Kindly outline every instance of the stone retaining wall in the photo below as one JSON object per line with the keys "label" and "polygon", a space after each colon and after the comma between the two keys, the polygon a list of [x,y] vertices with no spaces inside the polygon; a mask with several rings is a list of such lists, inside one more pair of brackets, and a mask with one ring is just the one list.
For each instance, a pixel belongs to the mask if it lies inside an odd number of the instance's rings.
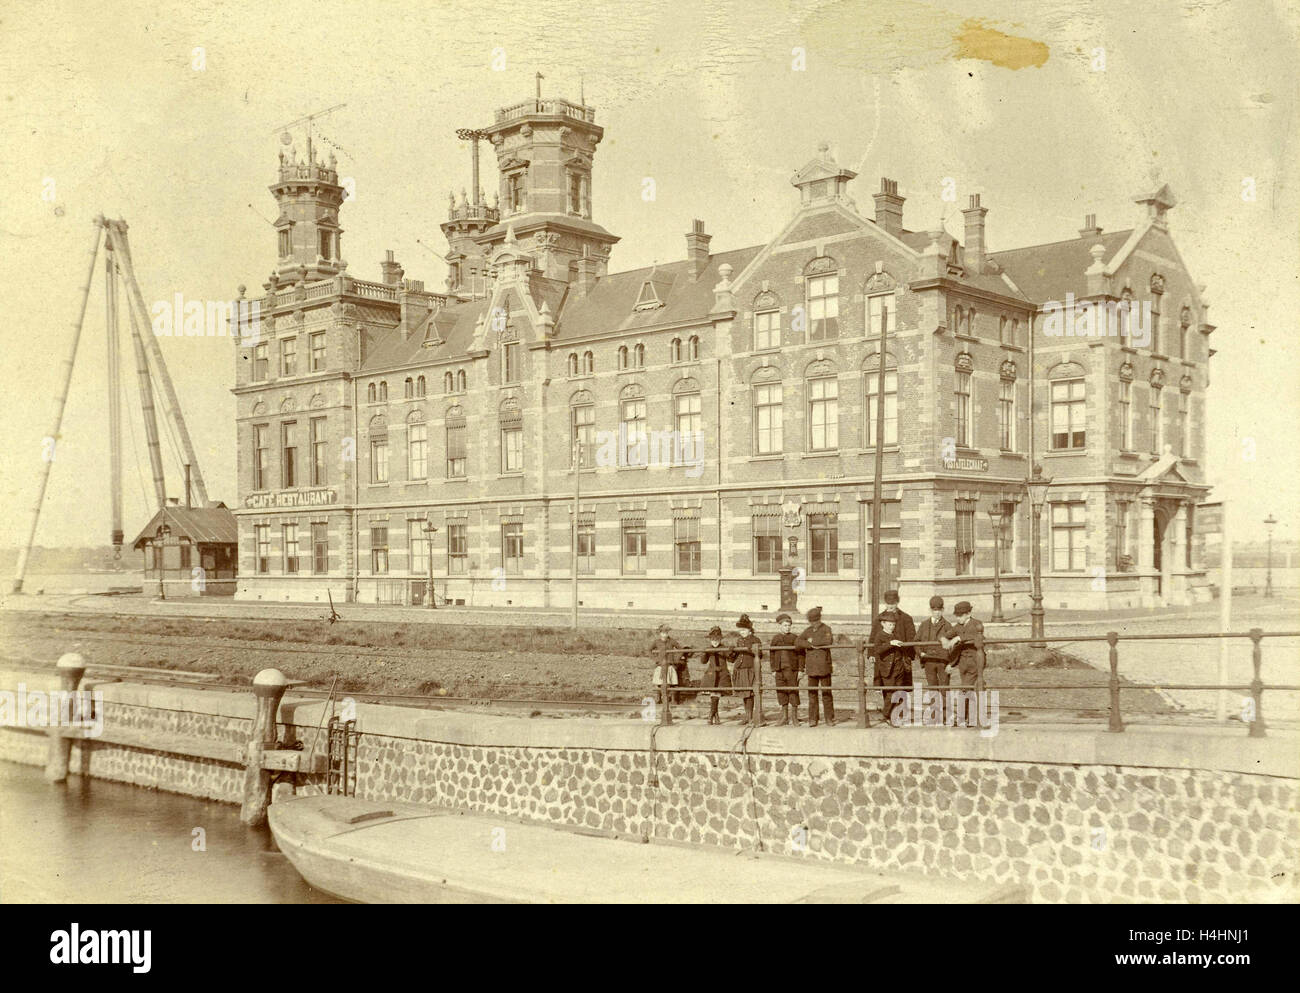
{"label": "stone retaining wall", "polygon": [[[932,871],[955,878],[1027,883],[1036,899],[1051,902],[1296,900],[1300,857],[1300,761],[1295,734],[1250,740],[1242,730],[1137,728],[1115,735],[1093,727],[1003,726],[996,737],[955,729],[762,728],[747,735],[739,725],[658,728],[636,721],[532,719],[363,705],[358,706],[357,796],[455,806],[512,818],[551,822],[620,835],[867,864],[879,870]],[[242,744],[251,728],[252,695],[112,684],[105,687],[105,725]],[[234,803],[238,800],[243,769],[237,764],[93,742],[73,747],[73,772]],[[281,711],[283,735],[312,744],[322,705],[287,699]],[[44,738],[30,731],[0,728],[0,759],[44,762]],[[300,792],[320,791],[320,781],[303,779]]]}

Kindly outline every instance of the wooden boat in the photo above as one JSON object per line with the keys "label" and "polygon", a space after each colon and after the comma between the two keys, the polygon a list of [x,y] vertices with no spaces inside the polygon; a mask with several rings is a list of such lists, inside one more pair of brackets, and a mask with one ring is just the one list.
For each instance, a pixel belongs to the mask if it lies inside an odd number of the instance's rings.
{"label": "wooden boat", "polygon": [[843,902],[860,903],[937,902],[1025,902],[1024,887],[886,874],[845,866],[773,856],[748,856],[729,850],[636,842],[434,806],[374,802],[329,794],[279,800],[270,806],[267,818],[276,843],[300,874],[315,888],[351,901],[370,903],[450,903],[467,902],[584,903]]}

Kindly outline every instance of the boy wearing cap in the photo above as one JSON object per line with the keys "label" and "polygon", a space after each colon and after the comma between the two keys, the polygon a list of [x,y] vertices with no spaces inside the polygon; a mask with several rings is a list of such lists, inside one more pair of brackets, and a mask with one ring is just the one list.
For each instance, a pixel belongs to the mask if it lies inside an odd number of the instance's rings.
{"label": "boy wearing cap", "polygon": [[[919,650],[926,688],[948,687],[950,681],[948,666],[950,658],[947,651],[953,631],[952,626],[943,615],[944,599],[937,595],[929,598],[930,613],[916,629],[916,641],[940,643],[933,646],[921,646]],[[947,710],[947,690],[939,689],[944,701],[939,714],[944,715]]]}
{"label": "boy wearing cap", "polygon": [[[949,641],[951,648],[948,668],[957,667],[963,689],[961,700],[955,711],[958,725],[978,727],[978,703],[972,703],[973,696],[965,690],[968,688],[977,692],[983,688],[983,674],[985,666],[984,636],[982,623],[971,616],[972,608],[970,602],[962,601],[954,607],[955,619]],[[968,704],[974,711],[974,719],[968,722],[966,711]]]}
{"label": "boy wearing cap", "polygon": [[[834,711],[832,694],[830,689],[833,667],[831,653],[828,649],[833,643],[833,635],[830,628],[821,621],[822,608],[816,605],[805,614],[810,626],[796,639],[796,646],[803,649],[805,654],[805,668],[810,689],[809,726],[816,727],[819,721],[819,694],[824,696],[826,722],[828,726],[834,726]],[[817,686],[826,687],[818,691]]]}
{"label": "boy wearing cap", "polygon": [[720,627],[714,625],[707,634],[710,647],[701,652],[701,661],[705,667],[699,686],[709,689],[710,709],[708,723],[712,725],[721,724],[718,712],[719,702],[723,689],[729,689],[732,683],[728,667],[733,652],[721,646],[723,637]]}
{"label": "boy wearing cap", "polygon": [[781,687],[797,687],[799,675],[804,665],[803,652],[796,647],[798,639],[792,632],[792,620],[788,614],[782,613],[776,619],[781,631],[770,640],[770,664],[775,676],[778,700],[782,713],[779,725],[798,724],[798,692]]}
{"label": "boy wearing cap", "polygon": [[761,655],[762,641],[754,634],[753,625],[747,614],[742,613],[736,624],[738,638],[732,654],[732,682],[743,701],[746,725],[754,723],[754,695],[751,688],[754,684],[756,672],[755,665],[755,656]]}
{"label": "boy wearing cap", "polygon": [[[682,646],[670,635],[670,627],[666,624],[660,624],[657,629],[657,637],[653,640],[649,652],[655,664],[654,683],[656,687],[662,685],[664,656],[668,655],[669,670],[668,677],[670,686],[684,687],[690,685],[687,661],[690,656],[690,652],[682,650]],[[680,690],[673,690],[672,695],[673,703],[680,704],[685,697]]]}
{"label": "boy wearing cap", "polygon": [[[893,641],[908,642],[916,640],[913,619],[899,607],[899,594],[895,589],[884,593],[884,607],[881,614],[874,620],[869,638],[871,653],[875,660],[874,685],[884,687],[882,691],[882,716],[888,721],[893,693],[888,687],[912,687],[912,661],[915,651],[913,647],[897,647],[889,644]],[[893,622],[889,638],[883,637],[882,625],[887,621]],[[880,652],[875,651],[878,644],[884,646]]]}

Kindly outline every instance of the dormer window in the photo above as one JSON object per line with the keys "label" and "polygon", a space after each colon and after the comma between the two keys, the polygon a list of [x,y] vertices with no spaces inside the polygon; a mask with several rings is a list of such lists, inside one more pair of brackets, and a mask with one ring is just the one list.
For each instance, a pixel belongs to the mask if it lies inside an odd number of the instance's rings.
{"label": "dormer window", "polygon": [[638,311],[658,308],[663,305],[653,281],[647,279],[643,284],[634,307]]}

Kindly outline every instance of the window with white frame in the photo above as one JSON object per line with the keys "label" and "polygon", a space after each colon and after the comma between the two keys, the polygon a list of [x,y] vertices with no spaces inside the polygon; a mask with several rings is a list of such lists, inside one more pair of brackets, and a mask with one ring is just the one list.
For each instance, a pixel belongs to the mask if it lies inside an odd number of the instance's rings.
{"label": "window with white frame", "polygon": [[968,448],[972,446],[971,395],[971,385],[972,377],[970,372],[957,371],[956,375],[955,388],[955,406],[956,410],[955,443],[958,447]]}
{"label": "window with white frame", "polygon": [[754,426],[754,451],[756,455],[766,455],[781,454],[783,450],[783,435],[782,424],[783,418],[782,383],[769,383],[757,385],[753,388]]}
{"label": "window with white frame", "polygon": [[839,290],[837,273],[828,273],[823,275],[809,276],[807,281],[808,340],[823,340],[838,337]]}
{"label": "window with white frame", "polygon": [[838,380],[833,377],[824,377],[808,381],[809,451],[832,451],[838,449]]}
{"label": "window with white frame", "polygon": [[1133,451],[1133,423],[1132,383],[1128,381],[1120,381],[1119,386],[1120,445],[1121,451]]}
{"label": "window with white frame", "polygon": [[623,466],[642,466],[648,463],[647,416],[646,402],[644,398],[623,399],[621,407],[620,429],[622,436],[622,443],[620,447],[620,461]]}
{"label": "window with white frame", "polygon": [[[887,368],[885,372],[885,384],[884,431],[883,444],[889,446],[898,444],[898,374],[896,369]],[[865,435],[867,447],[874,447],[877,442],[875,428],[879,405],[879,369],[864,372],[865,418]]]}
{"label": "window with white frame", "polygon": [[423,423],[408,424],[408,479],[415,480],[425,480],[428,474],[427,463],[428,440],[427,435],[427,426]]}
{"label": "window with white frame", "polygon": [[1086,402],[1085,381],[1081,379],[1052,381],[1050,389],[1051,421],[1051,450],[1080,450],[1086,447]]}
{"label": "window with white frame", "polygon": [[674,397],[676,442],[674,446],[674,459],[677,464],[695,464],[701,459],[702,427],[702,402],[700,393],[683,393]]}
{"label": "window with white frame", "polygon": [[1000,382],[999,404],[998,408],[1000,449],[1004,451],[1015,451],[1017,414],[1016,407],[1016,384],[1015,380],[1003,378]]}
{"label": "window with white frame", "polygon": [[866,333],[868,337],[878,337],[883,332],[887,335],[894,330],[894,318],[892,313],[893,293],[868,296],[866,303]]}
{"label": "window with white frame", "polygon": [[754,318],[754,349],[758,351],[778,348],[780,344],[780,334],[779,311],[773,310],[755,313]]}
{"label": "window with white frame", "polygon": [[1051,504],[1052,570],[1060,572],[1080,572],[1085,569],[1086,559],[1085,502],[1063,502]]}

